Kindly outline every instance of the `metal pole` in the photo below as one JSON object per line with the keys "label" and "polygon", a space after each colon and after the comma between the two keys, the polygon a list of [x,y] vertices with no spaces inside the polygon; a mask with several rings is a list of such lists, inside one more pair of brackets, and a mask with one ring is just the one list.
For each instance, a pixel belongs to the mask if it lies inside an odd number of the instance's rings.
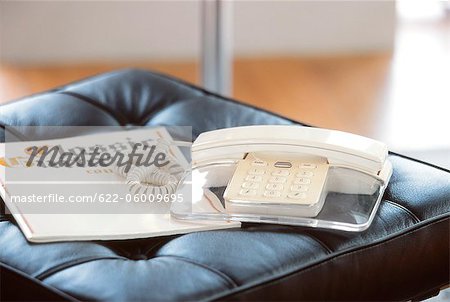
{"label": "metal pole", "polygon": [[202,32],[201,63],[201,74],[203,87],[214,92],[231,97],[232,87],[232,1],[216,0],[201,0],[201,28]]}

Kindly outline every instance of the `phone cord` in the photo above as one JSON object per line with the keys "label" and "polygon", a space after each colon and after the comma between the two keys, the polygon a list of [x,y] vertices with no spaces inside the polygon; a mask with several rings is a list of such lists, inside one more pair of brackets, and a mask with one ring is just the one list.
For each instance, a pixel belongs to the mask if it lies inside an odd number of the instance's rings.
{"label": "phone cord", "polygon": [[[125,171],[126,166],[119,167],[115,165],[115,172],[125,178],[129,191],[134,195],[168,195],[175,194],[180,182],[184,175],[185,171],[175,158],[168,153],[169,147],[166,141],[159,139],[154,152],[155,154],[163,152],[168,158],[169,164],[164,167],[166,169],[159,168],[154,165],[148,167],[142,166],[136,166],[134,161],[127,174]],[[147,152],[141,147],[136,149],[145,155]]]}

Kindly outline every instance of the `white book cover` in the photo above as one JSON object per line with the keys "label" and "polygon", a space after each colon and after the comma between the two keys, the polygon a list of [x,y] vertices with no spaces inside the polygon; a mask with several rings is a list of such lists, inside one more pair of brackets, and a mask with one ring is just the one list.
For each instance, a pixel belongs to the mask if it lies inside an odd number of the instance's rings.
{"label": "white book cover", "polygon": [[[37,158],[30,164],[30,146],[59,146],[63,151],[94,147],[104,148],[121,146],[130,150],[133,143],[140,142],[151,142],[162,139],[170,143],[169,152],[185,170],[189,167],[189,162],[174,142],[168,131],[162,127],[125,131],[118,131],[65,138],[61,139],[18,142],[11,142],[0,144],[0,194],[27,239],[32,242],[41,242],[83,240],[111,240],[141,238],[172,235],[200,231],[240,227],[240,222],[212,221],[187,221],[174,219],[169,213],[170,203],[158,202],[133,202],[133,197],[124,179],[109,167],[79,167],[75,166],[44,169],[36,166]],[[89,197],[87,202],[68,202],[69,198],[75,199]],[[191,193],[186,191],[182,193],[185,198]]]}

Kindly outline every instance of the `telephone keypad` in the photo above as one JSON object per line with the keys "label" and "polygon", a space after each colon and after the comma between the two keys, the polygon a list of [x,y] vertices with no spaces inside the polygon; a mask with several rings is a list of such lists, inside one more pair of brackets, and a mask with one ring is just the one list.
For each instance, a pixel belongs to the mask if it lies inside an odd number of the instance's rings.
{"label": "telephone keypad", "polygon": [[284,189],[282,188],[284,188],[282,184],[280,184],[270,183],[266,185],[266,189],[269,190],[273,190],[280,191]]}
{"label": "telephone keypad", "polygon": [[279,191],[270,191],[268,190],[264,192],[264,196],[269,197],[279,197],[281,196],[281,192]]}
{"label": "telephone keypad", "polygon": [[259,183],[257,182],[245,182],[242,184],[242,188],[249,189],[258,189],[259,187]]}
{"label": "telephone keypad", "polygon": [[305,178],[301,177],[302,178],[297,178],[294,180],[294,184],[297,184],[306,185],[311,183],[311,180],[309,178]]}
{"label": "telephone keypad", "polygon": [[243,189],[239,192],[241,196],[242,195],[247,196],[252,196],[256,195],[257,191],[255,190],[247,189]]}
{"label": "telephone keypad", "polygon": [[247,175],[246,180],[248,181],[261,182],[263,178],[261,177],[263,176],[255,175]]}
{"label": "telephone keypad", "polygon": [[291,191],[305,192],[308,191],[308,186],[304,185],[300,185],[296,184],[291,186]]}
{"label": "telephone keypad", "polygon": [[284,177],[276,176],[274,176],[270,178],[269,181],[271,183],[284,183],[286,182],[286,178]]}
{"label": "telephone keypad", "polygon": [[239,162],[235,172],[224,194],[225,199],[234,202],[249,203],[253,202],[262,203],[292,203],[304,205],[311,205],[318,202],[325,183],[326,176],[328,172],[328,162],[323,158],[318,157],[291,159],[275,160],[271,158],[253,158],[249,155],[246,159]]}
{"label": "telephone keypad", "polygon": [[265,173],[264,169],[257,168],[253,168],[249,170],[248,174],[255,175],[263,175]]}
{"label": "telephone keypad", "polygon": [[272,172],[272,175],[275,176],[289,176],[290,174],[288,170],[276,170]]}
{"label": "telephone keypad", "polygon": [[314,173],[310,171],[303,171],[299,172],[295,175],[300,178],[305,177],[306,177],[310,178],[314,176]]}

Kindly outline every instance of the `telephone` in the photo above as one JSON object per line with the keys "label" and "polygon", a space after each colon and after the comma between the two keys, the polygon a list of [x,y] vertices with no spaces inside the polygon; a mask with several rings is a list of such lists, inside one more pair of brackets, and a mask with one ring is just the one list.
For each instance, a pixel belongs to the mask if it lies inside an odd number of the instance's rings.
{"label": "telephone", "polygon": [[[223,193],[224,206],[228,214],[245,215],[262,215],[290,217],[316,217],[321,211],[328,192],[358,195],[376,195],[377,202],[370,210],[375,210],[392,173],[392,166],[387,159],[388,150],[384,143],[361,136],[334,130],[297,126],[273,125],[228,128],[202,133],[192,145],[192,159],[193,183],[202,182],[205,196],[211,196],[211,188],[226,187]],[[205,173],[209,173],[209,178],[202,177]]]}

